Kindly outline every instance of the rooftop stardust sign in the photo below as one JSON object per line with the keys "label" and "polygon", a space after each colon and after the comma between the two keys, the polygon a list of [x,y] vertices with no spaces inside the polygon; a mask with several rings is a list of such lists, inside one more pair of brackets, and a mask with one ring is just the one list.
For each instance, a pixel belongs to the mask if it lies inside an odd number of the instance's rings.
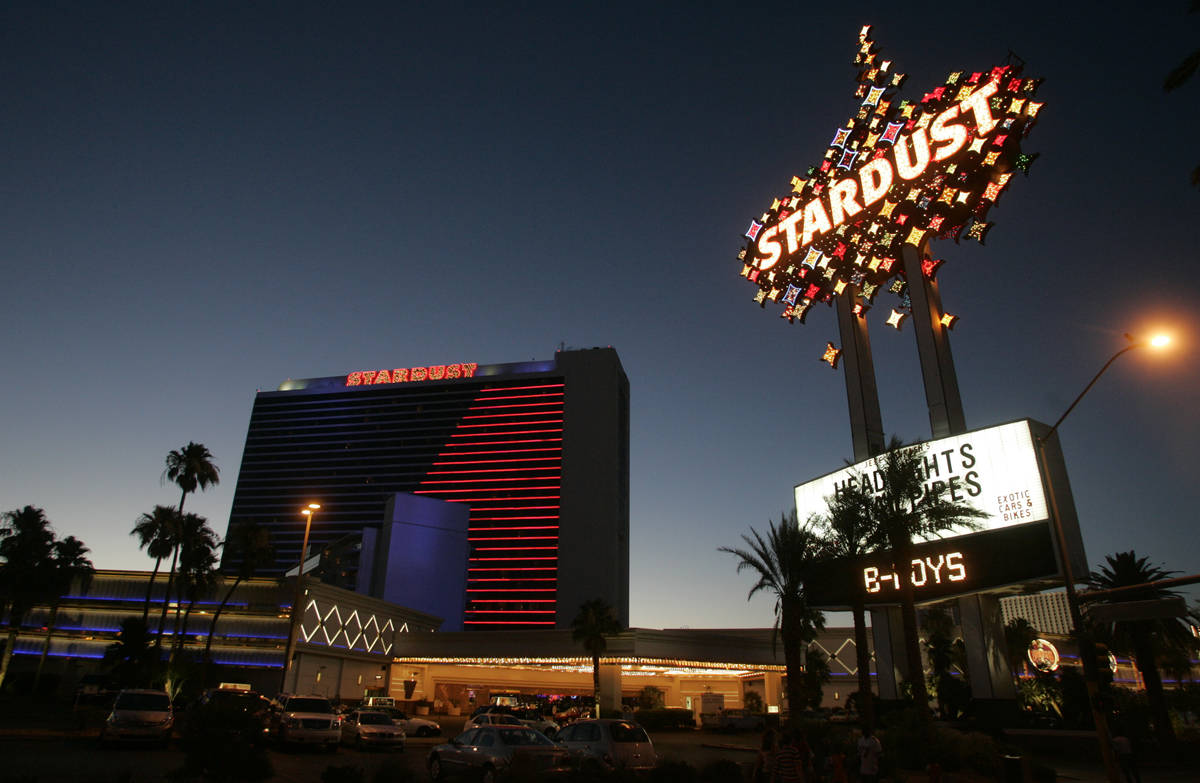
{"label": "rooftop stardust sign", "polygon": [[[1027,171],[1035,156],[1021,152],[1020,141],[1033,127],[1042,104],[1032,99],[1041,80],[1024,77],[1016,64],[997,65],[985,71],[956,72],[918,101],[897,99],[895,93],[906,79],[877,53],[869,27],[862,28],[856,57],[859,109],[835,133],[820,163],[791,180],[791,192],[774,200],[760,218],[752,221],[745,235],[748,241],[739,255],[742,275],[757,286],[756,302],[765,307],[767,301],[783,303],[783,318],[803,321],[815,302],[827,303],[849,289],[855,298],[854,313],[861,317],[885,287],[900,299],[888,323],[898,328],[910,308],[900,257],[904,244],[920,248],[931,238],[983,241],[992,224],[986,219],[1017,170]],[[931,279],[941,262],[927,259],[921,269]],[[823,357],[835,365],[836,357]]]}

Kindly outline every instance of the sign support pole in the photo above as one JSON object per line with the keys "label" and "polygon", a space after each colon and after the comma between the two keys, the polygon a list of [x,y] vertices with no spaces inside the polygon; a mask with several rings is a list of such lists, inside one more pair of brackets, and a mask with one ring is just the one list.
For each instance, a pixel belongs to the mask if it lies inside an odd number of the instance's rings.
{"label": "sign support pole", "polygon": [[[941,324],[942,311],[940,293],[936,282],[923,274],[922,263],[928,256],[925,249],[906,244],[901,252],[913,314],[913,319],[933,439],[965,433],[967,429],[947,328]],[[977,699],[1015,699],[1015,692],[1008,664],[1000,616],[999,599],[991,594],[979,594],[958,599],[959,616],[967,654],[972,692]]]}

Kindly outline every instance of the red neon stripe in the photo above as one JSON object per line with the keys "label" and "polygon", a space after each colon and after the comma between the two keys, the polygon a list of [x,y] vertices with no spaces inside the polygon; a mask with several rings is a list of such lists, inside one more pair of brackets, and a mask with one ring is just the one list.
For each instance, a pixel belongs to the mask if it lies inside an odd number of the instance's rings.
{"label": "red neon stripe", "polygon": [[[500,568],[468,568],[468,572],[508,572],[531,571],[557,571],[556,567],[502,567]],[[514,578],[512,581],[521,581]]]}
{"label": "red neon stripe", "polygon": [[556,520],[560,519],[560,515],[525,515],[519,516],[489,517],[471,516],[471,522],[496,521],[533,520]]}
{"label": "red neon stripe", "polygon": [[[531,592],[556,592],[556,588],[478,588],[476,589],[468,589],[467,592],[508,593],[518,592],[522,593]],[[507,600],[519,600],[517,599],[504,599]]]}
{"label": "red neon stripe", "polygon": [[[521,481],[561,479],[561,475],[555,476],[537,476],[525,477],[503,478],[489,478],[473,479],[449,480],[427,481],[421,483],[424,485],[473,483],[483,481],[493,482],[502,481]],[[552,489],[557,489],[560,487],[546,487]]]}
{"label": "red neon stripe", "polygon": [[495,527],[469,528],[469,532],[487,532],[513,530],[558,530],[560,526],[511,526],[507,527]]}
{"label": "red neon stripe", "polygon": [[[461,489],[425,490],[414,490],[413,494],[444,494],[468,492],[475,492],[489,489],[496,490],[502,488],[487,488],[475,487],[477,488]],[[526,498],[494,498],[460,499],[455,502],[467,502],[473,500],[504,500],[527,499],[560,499],[560,496],[538,496]],[[553,490],[561,489],[561,486],[540,486],[538,487],[526,487],[512,488],[511,491]]]}
{"label": "red neon stripe", "polygon": [[446,445],[450,447],[457,448],[472,446],[498,445],[513,444],[546,443],[562,442],[562,437],[555,438],[535,438],[500,441],[482,441],[474,443],[468,442],[462,442]]}
{"label": "red neon stripe", "polygon": [[551,561],[556,561],[558,557],[475,557],[469,558],[469,562],[498,562],[511,561],[515,560],[523,563],[526,562]]}
{"label": "red neon stripe", "polygon": [[479,390],[479,393],[484,394],[494,392],[504,392],[535,389],[544,389],[563,388],[564,384],[561,383],[557,384],[544,384],[525,386],[516,386],[518,387],[506,386],[490,387]]}
{"label": "red neon stripe", "polygon": [[483,614],[520,614],[524,615],[535,614],[541,615],[550,614],[555,614],[555,610],[532,610],[510,609],[467,609],[466,613]]}
{"label": "red neon stripe", "polygon": [[[459,457],[491,455],[510,454],[528,454],[536,452],[562,452],[562,446],[557,447],[531,448],[504,450],[475,451],[469,452],[452,452],[453,456]],[[452,454],[446,454],[442,456],[449,456]],[[432,463],[436,465],[441,463]]]}
{"label": "red neon stripe", "polygon": [[[558,551],[558,546],[527,547],[507,546],[502,547],[497,547],[477,548],[476,552],[499,552],[503,551],[508,552],[545,551]],[[527,560],[540,559],[554,559],[552,558],[523,558]]]}
{"label": "red neon stripe", "polygon": [[554,625],[554,621],[493,621],[471,620],[464,620],[464,624],[492,624],[513,626],[514,625]]}
{"label": "red neon stripe", "polygon": [[535,510],[560,509],[560,505],[542,505],[540,506],[488,507],[474,507],[473,511],[485,512],[508,511]]}
{"label": "red neon stripe", "polygon": [[[544,399],[543,401],[533,402],[512,403],[495,405],[472,405],[467,411],[498,410],[507,410],[523,408],[544,408],[563,405],[563,399]],[[556,396],[561,398],[561,394]]]}
{"label": "red neon stripe", "polygon": [[521,536],[519,537],[514,536],[510,537],[471,538],[468,540],[473,542],[508,541],[536,541],[543,540],[552,541],[557,540],[558,536]]}
{"label": "red neon stripe", "polygon": [[[561,408],[556,410],[540,410],[494,414],[463,415],[462,420],[503,419],[510,420],[514,420],[519,417],[526,416],[561,414],[564,412]],[[561,419],[558,421],[552,423],[561,423]],[[526,423],[524,422],[519,422],[513,421],[513,423]]]}
{"label": "red neon stripe", "polygon": [[[540,424],[562,424],[564,419],[560,419],[554,420],[547,420],[520,422],[511,422],[515,425],[518,424],[526,426]],[[497,423],[481,423],[479,424],[459,424],[458,427],[462,429],[473,428],[494,427]],[[552,432],[562,431],[558,430],[527,431],[530,432]],[[520,432],[512,433],[496,433],[499,434],[524,434]]]}
{"label": "red neon stripe", "polygon": [[[527,576],[523,579],[512,579],[511,576],[481,576],[472,576],[469,581],[473,583],[484,581],[558,581],[552,576]],[[531,586],[529,590],[535,590]]]}
{"label": "red neon stripe", "polygon": [[[558,429],[532,430],[518,430],[502,432],[489,433],[497,436],[504,435],[541,434],[563,432],[562,428]],[[455,433],[450,436],[452,438],[459,438],[471,436],[479,436],[479,433]],[[493,443],[522,442],[524,441],[490,441]],[[550,441],[561,440],[561,438],[544,439]],[[457,445],[452,443],[447,443],[447,447]],[[485,445],[472,443],[460,445]],[[478,427],[494,425],[473,425]]]}
{"label": "red neon stripe", "polygon": [[[485,401],[512,399],[543,399],[549,397],[562,397],[564,392],[559,391],[546,394],[507,395],[505,396],[488,396]],[[477,398],[477,401],[483,398]],[[546,387],[537,387],[540,388],[548,388]]]}
{"label": "red neon stripe", "polygon": [[516,602],[529,603],[556,603],[555,599],[477,599],[472,599],[473,603],[512,603]]}
{"label": "red neon stripe", "polygon": [[[489,464],[505,464],[517,462],[523,462],[538,461],[542,462],[554,460],[561,460],[561,456],[548,456],[523,457],[507,459],[473,460],[455,460],[441,461],[432,463],[433,466],[458,465]],[[507,452],[517,454],[529,452]],[[474,456],[465,454],[463,456]]]}
{"label": "red neon stripe", "polygon": [[[501,468],[481,468],[465,470],[429,471],[426,475],[458,475],[524,472],[554,470],[560,469],[561,465],[546,465],[539,467],[535,466],[523,467]],[[545,461],[552,458],[544,458],[530,461]]]}

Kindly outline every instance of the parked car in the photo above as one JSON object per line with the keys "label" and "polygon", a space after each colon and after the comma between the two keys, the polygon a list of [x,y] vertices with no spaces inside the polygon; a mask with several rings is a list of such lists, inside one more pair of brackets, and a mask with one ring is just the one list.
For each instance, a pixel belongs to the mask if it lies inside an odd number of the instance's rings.
{"label": "parked car", "polygon": [[395,723],[403,729],[408,737],[426,737],[437,736],[442,733],[442,726],[435,721],[419,717],[410,717],[401,708],[389,707],[376,707],[372,710],[383,712],[389,715]]}
{"label": "parked car", "polygon": [[449,777],[471,777],[489,783],[507,779],[522,781],[538,776],[566,775],[571,770],[569,753],[539,732],[521,725],[497,724],[483,726],[465,731],[450,742],[435,746],[429,753],[427,764],[431,777],[436,781]]}
{"label": "parked car", "polygon": [[589,719],[576,722],[561,729],[556,736],[556,742],[569,751],[576,767],[607,770],[622,769],[633,771],[651,769],[657,765],[657,756],[650,738],[642,727],[635,722],[618,719]]}
{"label": "parked car", "polygon": [[467,720],[464,726],[464,731],[475,728],[486,726],[512,726],[521,727],[526,726],[520,720],[511,714],[498,712],[489,712],[476,715]]}
{"label": "parked car", "polygon": [[529,727],[539,731],[553,739],[559,729],[558,723],[532,709],[517,712],[515,716],[520,722]]}
{"label": "parked car", "polygon": [[261,743],[267,735],[271,713],[271,702],[260,694],[252,690],[241,688],[220,687],[206,690],[186,713],[183,731],[188,732],[200,732],[231,737],[236,736],[255,744]]}
{"label": "parked car", "polygon": [[343,743],[352,744],[361,750],[370,747],[393,748],[403,752],[406,738],[404,729],[395,723],[387,713],[377,710],[354,710],[342,720],[341,737]]}
{"label": "parked car", "polygon": [[731,709],[723,709],[718,715],[717,724],[717,729],[723,731],[762,731],[765,726],[765,720],[763,716],[744,709]]}
{"label": "parked car", "polygon": [[100,730],[100,741],[102,745],[125,741],[156,742],[165,746],[169,743],[174,727],[174,716],[170,697],[165,691],[144,689],[126,689],[118,692],[110,712]]}
{"label": "parked car", "polygon": [[327,699],[318,695],[297,696],[280,694],[272,705],[272,713],[269,726],[269,733],[277,742],[320,745],[335,753],[341,740],[341,720]]}

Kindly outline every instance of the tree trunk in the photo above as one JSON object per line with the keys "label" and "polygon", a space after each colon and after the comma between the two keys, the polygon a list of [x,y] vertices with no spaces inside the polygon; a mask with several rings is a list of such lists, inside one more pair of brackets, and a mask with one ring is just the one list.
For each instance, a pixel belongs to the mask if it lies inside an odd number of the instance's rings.
{"label": "tree trunk", "polygon": [[43,648],[40,654],[37,668],[35,674],[32,689],[34,696],[36,696],[42,675],[45,662],[50,648],[53,629],[56,622],[59,606],[57,602],[52,605],[49,618],[47,624],[47,628]]}
{"label": "tree trunk", "polygon": [[1151,646],[1140,639],[1136,645],[1136,665],[1142,676],[1146,691],[1149,709],[1160,742],[1164,748],[1174,747],[1175,738],[1163,689],[1161,675]]}
{"label": "tree trunk", "polygon": [[911,579],[911,548],[906,547],[897,553],[898,565],[893,569],[900,579],[902,604],[901,611],[907,661],[907,676],[912,690],[913,698],[922,719],[929,720],[929,698],[926,686],[919,641],[919,636],[915,605],[914,591]]}
{"label": "tree trunk", "polygon": [[862,598],[856,598],[852,608],[853,614],[856,654],[856,664],[858,672],[858,707],[864,728],[873,730],[875,722],[873,693],[870,672],[870,651],[868,647],[864,604]]}
{"label": "tree trunk", "polygon": [[598,654],[593,653],[593,663],[594,709],[596,718],[601,718],[600,691],[600,659]]}
{"label": "tree trunk", "polygon": [[165,621],[169,606],[179,551],[178,544],[174,549],[172,557],[172,561],[165,593],[161,608],[157,634],[155,640],[155,647],[156,651],[161,651],[162,643],[162,637],[165,625]]}
{"label": "tree trunk", "polygon": [[796,625],[795,610],[785,603],[781,613],[780,631],[783,641],[787,679],[787,689],[789,722],[795,722],[804,707],[803,649],[804,645]]}
{"label": "tree trunk", "polygon": [[148,583],[146,595],[143,610],[142,623],[148,626],[148,613],[151,601],[153,588],[156,577],[159,570],[162,558],[156,558],[155,565]]}
{"label": "tree trunk", "polygon": [[19,631],[19,620],[10,624],[7,640],[2,656],[0,656],[0,688],[2,688],[6,677]]}

